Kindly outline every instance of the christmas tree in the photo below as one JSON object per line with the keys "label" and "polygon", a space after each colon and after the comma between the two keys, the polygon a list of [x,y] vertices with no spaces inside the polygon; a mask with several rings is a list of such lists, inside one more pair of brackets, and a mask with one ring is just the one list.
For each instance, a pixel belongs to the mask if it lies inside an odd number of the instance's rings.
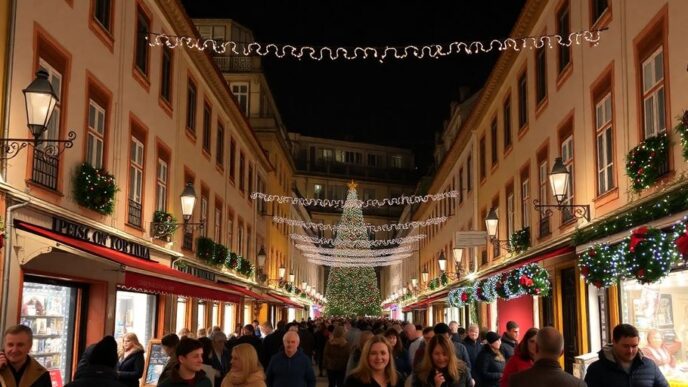
{"label": "christmas tree", "polygon": [[[332,267],[328,279],[326,298],[328,302],[324,312],[325,316],[381,316],[381,298],[374,269],[370,267]],[[338,256],[337,252],[352,247],[370,249],[370,245],[367,230],[363,217],[361,204],[357,197],[356,184],[352,181],[349,185],[349,189],[342,216],[337,231],[334,243],[333,255]]]}

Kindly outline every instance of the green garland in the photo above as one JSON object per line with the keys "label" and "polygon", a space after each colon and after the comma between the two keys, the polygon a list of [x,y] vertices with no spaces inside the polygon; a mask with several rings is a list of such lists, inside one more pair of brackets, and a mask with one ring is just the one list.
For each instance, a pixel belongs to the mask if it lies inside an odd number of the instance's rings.
{"label": "green garland", "polygon": [[196,255],[198,258],[209,263],[213,262],[215,254],[215,244],[212,239],[205,237],[197,237]]}
{"label": "green garland", "polygon": [[680,118],[679,122],[675,128],[675,131],[679,134],[681,142],[682,148],[682,153],[684,160],[688,160],[688,110],[686,110]]}
{"label": "green garland", "polygon": [[240,274],[246,277],[250,277],[252,274],[254,270],[253,265],[247,260],[240,256],[239,259],[239,263],[237,268],[236,271]]}
{"label": "green garland", "polygon": [[476,281],[474,284],[474,290],[473,292],[475,300],[482,302],[490,303],[495,301],[497,297],[496,288],[496,283],[499,277],[497,276],[493,276],[482,280]]}
{"label": "green garland", "polygon": [[635,192],[639,192],[652,186],[664,173],[664,167],[667,162],[669,144],[669,140],[665,131],[664,133],[646,139],[640,144],[629,152],[627,156],[626,167],[627,174],[631,179],[631,187]]}
{"label": "green garland", "polygon": [[165,239],[169,241],[169,239],[178,228],[177,220],[171,213],[164,211],[156,210],[153,215],[153,222],[160,224],[165,226],[159,227],[165,232],[155,236],[156,238],[161,239]]}
{"label": "green garland", "polygon": [[537,296],[548,296],[551,285],[547,270],[534,263],[523,266],[519,271],[519,283],[523,291],[527,294]]}
{"label": "green garland", "polygon": [[237,267],[239,262],[239,258],[236,253],[232,252],[230,252],[224,264],[226,268],[232,270],[236,270]]}
{"label": "green garland", "polygon": [[674,262],[678,260],[678,252],[675,245],[673,235],[665,233],[658,229],[650,227],[642,227],[632,231],[632,235],[627,238],[628,244],[628,249],[624,248],[627,276],[635,278],[640,284],[647,284],[655,282],[668,275]]}
{"label": "green garland", "polygon": [[595,244],[579,255],[578,266],[582,275],[585,279],[586,283],[591,284],[598,288],[605,288],[614,284],[623,276],[624,270],[624,266],[623,257],[616,252],[618,251],[607,244]]}
{"label": "green garland", "polygon": [[514,253],[519,254],[526,251],[530,247],[531,241],[530,233],[530,229],[531,228],[527,227],[523,229],[515,232],[511,236],[509,241],[511,249]]}
{"label": "green garland", "polygon": [[664,195],[659,196],[642,204],[634,206],[624,213],[583,228],[577,229],[572,238],[572,245],[580,245],[602,237],[624,231],[645,223],[665,217],[669,215],[688,210],[688,184],[685,184],[680,187],[672,190]]}
{"label": "green garland", "polygon": [[227,247],[221,244],[217,243],[216,245],[215,243],[215,251],[214,256],[212,260],[212,263],[216,265],[221,265],[225,263],[226,262],[229,251]]}
{"label": "green garland", "polygon": [[105,169],[96,169],[88,163],[83,162],[77,169],[73,181],[73,193],[75,201],[80,205],[104,215],[110,215],[114,210],[114,201],[115,195],[118,190],[116,185],[114,176],[109,174]]}

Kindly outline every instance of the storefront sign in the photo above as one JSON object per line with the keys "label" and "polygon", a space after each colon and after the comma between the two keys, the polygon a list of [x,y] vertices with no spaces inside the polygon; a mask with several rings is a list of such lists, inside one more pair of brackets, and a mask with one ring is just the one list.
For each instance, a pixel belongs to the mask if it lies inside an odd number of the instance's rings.
{"label": "storefront sign", "polygon": [[53,217],[52,231],[77,239],[90,243],[106,247],[116,251],[121,252],[135,257],[150,260],[150,252],[149,248],[116,236],[100,230],[93,229],[87,226],[62,219]]}
{"label": "storefront sign", "polygon": [[216,278],[216,274],[210,271],[206,270],[193,266],[177,266],[178,270],[194,276],[200,278],[215,282]]}

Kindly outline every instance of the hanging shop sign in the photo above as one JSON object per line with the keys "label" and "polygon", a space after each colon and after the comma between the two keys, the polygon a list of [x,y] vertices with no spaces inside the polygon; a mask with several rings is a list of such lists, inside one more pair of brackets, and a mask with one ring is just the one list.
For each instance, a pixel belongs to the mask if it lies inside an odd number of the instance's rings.
{"label": "hanging shop sign", "polygon": [[93,244],[101,246],[142,259],[150,260],[150,252],[149,248],[137,243],[130,241],[100,230],[94,229],[88,226],[66,220],[61,218],[53,217],[52,226],[52,231],[66,236]]}

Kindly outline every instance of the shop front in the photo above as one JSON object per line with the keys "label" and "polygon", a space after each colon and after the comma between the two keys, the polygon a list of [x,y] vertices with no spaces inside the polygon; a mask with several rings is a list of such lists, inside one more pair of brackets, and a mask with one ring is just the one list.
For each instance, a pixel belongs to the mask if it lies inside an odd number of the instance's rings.
{"label": "shop front", "polygon": [[31,354],[50,371],[54,386],[64,385],[70,381],[80,355],[87,345],[99,341],[104,335],[112,334],[119,338],[128,333],[135,333],[144,347],[153,338],[158,338],[172,328],[166,328],[175,315],[169,304],[177,296],[196,304],[205,303],[208,316],[212,316],[214,305],[236,305],[241,303],[242,294],[216,284],[178,271],[156,261],[169,262],[171,258],[160,251],[124,238],[118,234],[64,219],[27,211],[17,215],[14,223],[13,252],[10,256],[8,316],[4,326],[21,323],[31,327],[35,334]]}

